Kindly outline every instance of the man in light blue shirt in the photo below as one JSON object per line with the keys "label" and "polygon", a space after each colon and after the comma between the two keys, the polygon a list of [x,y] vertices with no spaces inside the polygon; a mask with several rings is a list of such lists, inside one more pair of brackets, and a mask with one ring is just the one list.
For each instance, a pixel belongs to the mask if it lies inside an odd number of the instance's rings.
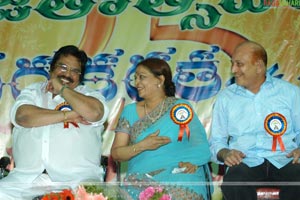
{"label": "man in light blue shirt", "polygon": [[267,74],[267,54],[265,50],[261,45],[251,41],[247,41],[242,43],[236,47],[232,57],[232,65],[231,70],[235,78],[235,84],[233,84],[219,93],[214,106],[211,133],[209,141],[212,154],[212,160],[217,163],[222,163],[229,167],[225,175],[221,188],[225,199],[232,200],[250,200],[257,199],[256,187],[263,184],[262,182],[271,182],[280,187],[280,199],[288,200],[300,198],[300,166],[299,162],[300,152],[300,92],[299,88],[286,81],[271,76]]}

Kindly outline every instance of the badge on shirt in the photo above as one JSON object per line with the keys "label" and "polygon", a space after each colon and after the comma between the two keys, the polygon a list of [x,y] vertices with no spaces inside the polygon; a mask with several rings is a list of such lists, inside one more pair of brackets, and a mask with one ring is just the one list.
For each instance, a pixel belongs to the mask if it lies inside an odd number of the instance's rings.
{"label": "badge on shirt", "polygon": [[[62,111],[71,111],[72,109],[72,108],[67,102],[63,102],[63,103],[57,105],[55,109],[55,110]],[[79,128],[79,125],[75,122],[64,122],[64,128],[69,128],[69,123],[73,124],[76,128]]]}
{"label": "badge on shirt", "polygon": [[280,146],[281,150],[281,151],[285,151],[284,143],[283,142],[281,137],[286,131],[287,127],[287,123],[286,119],[282,114],[274,112],[270,114],[265,118],[264,125],[265,130],[271,135],[273,136],[273,138],[272,151],[276,151],[276,150],[277,140]]}
{"label": "badge on shirt", "polygon": [[180,126],[180,128],[178,136],[178,141],[182,141],[182,138],[183,136],[185,130],[189,140],[190,134],[190,130],[188,126],[189,122],[192,120],[193,116],[193,112],[191,107],[187,104],[181,103],[183,104],[178,104],[172,107],[170,114],[171,118],[173,121],[174,122]]}

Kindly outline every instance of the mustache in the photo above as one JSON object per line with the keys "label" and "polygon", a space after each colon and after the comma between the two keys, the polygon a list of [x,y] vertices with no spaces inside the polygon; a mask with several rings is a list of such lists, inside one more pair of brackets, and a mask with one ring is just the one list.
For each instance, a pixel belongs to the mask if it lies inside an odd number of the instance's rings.
{"label": "mustache", "polygon": [[71,83],[75,82],[74,81],[71,77],[67,77],[63,75],[59,75],[61,76],[58,76],[58,78],[62,79],[62,78],[69,81]]}

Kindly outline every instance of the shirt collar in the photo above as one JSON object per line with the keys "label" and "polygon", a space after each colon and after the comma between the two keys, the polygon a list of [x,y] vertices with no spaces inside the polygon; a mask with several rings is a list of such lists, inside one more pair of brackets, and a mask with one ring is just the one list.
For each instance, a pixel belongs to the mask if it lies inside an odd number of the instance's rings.
{"label": "shirt collar", "polygon": [[266,84],[271,84],[273,87],[273,81],[272,76],[267,73],[266,75],[266,79],[263,85]]}
{"label": "shirt collar", "polygon": [[[265,88],[269,88],[274,86],[273,80],[272,76],[267,73],[266,72],[266,77],[265,82],[261,85],[261,89]],[[235,93],[240,94],[244,94],[248,92],[248,90],[243,87],[238,85],[235,83],[234,83],[231,88],[231,90]]]}

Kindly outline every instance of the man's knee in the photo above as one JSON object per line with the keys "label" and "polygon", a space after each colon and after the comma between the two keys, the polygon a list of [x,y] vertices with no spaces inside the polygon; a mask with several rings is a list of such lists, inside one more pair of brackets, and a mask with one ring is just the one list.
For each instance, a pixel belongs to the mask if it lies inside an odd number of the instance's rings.
{"label": "man's knee", "polygon": [[223,178],[223,181],[230,181],[228,182],[235,181],[246,181],[250,180],[251,177],[249,177],[250,168],[246,165],[242,163],[241,164],[230,167],[228,169]]}

